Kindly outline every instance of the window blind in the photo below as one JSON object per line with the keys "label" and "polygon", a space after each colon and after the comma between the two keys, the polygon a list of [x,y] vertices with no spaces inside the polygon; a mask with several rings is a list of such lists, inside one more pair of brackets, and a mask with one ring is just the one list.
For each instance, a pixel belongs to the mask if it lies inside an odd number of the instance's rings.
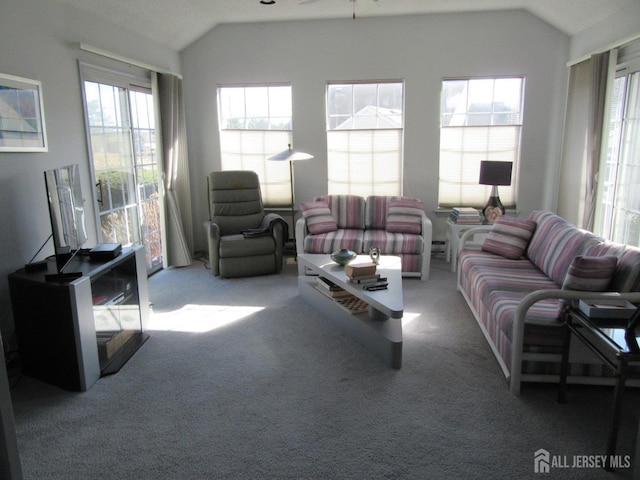
{"label": "window blind", "polygon": [[330,194],[350,194],[363,196],[374,195],[401,195],[402,161],[402,129],[379,129],[377,130],[335,130],[327,132],[328,152],[328,190]]}
{"label": "window blind", "polygon": [[490,194],[491,186],[482,185],[478,184],[481,160],[485,160],[513,162],[513,173],[511,186],[499,186],[499,193],[501,201],[505,207],[515,207],[515,191],[514,187],[517,183],[517,162],[520,149],[520,140],[521,126],[442,127],[440,141],[440,158],[439,205],[443,207],[466,206],[484,206]]}
{"label": "window blind", "polygon": [[222,159],[221,164],[223,170],[251,170],[256,172],[260,180],[261,190],[264,205],[268,207],[276,207],[291,206],[291,194],[289,162],[279,161],[268,161],[267,158],[286,149],[288,144],[292,144],[292,133],[288,131],[258,130],[221,130],[220,134]]}

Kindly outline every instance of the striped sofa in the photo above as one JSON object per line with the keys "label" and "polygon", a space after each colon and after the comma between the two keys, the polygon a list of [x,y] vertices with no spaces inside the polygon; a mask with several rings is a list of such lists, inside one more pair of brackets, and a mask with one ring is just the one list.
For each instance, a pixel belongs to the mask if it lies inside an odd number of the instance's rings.
{"label": "striped sofa", "polygon": [[[353,195],[326,195],[317,197],[313,201],[300,204],[302,216],[296,223],[296,249],[298,253],[329,254],[344,247],[360,254],[368,254],[371,247],[379,247],[382,255],[395,255],[401,257],[403,276],[425,279],[429,277],[432,236],[432,223],[426,215],[422,201],[409,197],[375,196],[364,197]],[[305,273],[303,267],[299,267],[301,276]]]}
{"label": "striped sofa", "polygon": [[[589,299],[610,297],[614,291],[632,302],[640,302],[640,249],[604,240],[587,231],[575,227],[556,214],[544,211],[534,211],[525,222],[533,225],[521,256],[511,255],[509,259],[499,254],[487,240],[481,246],[470,242],[474,235],[480,233],[491,233],[492,227],[480,227],[469,230],[462,235],[459,249],[458,288],[471,310],[510,384],[511,392],[519,395],[521,382],[557,382],[564,334],[560,318],[563,307],[582,298]],[[571,342],[569,381],[576,383],[611,383],[610,372],[578,342]],[[608,285],[600,291],[586,287],[578,289],[574,284],[577,265],[585,261],[599,262],[610,259],[615,256],[610,274],[605,282],[597,285]],[[601,273],[592,268],[593,277],[598,277]]]}

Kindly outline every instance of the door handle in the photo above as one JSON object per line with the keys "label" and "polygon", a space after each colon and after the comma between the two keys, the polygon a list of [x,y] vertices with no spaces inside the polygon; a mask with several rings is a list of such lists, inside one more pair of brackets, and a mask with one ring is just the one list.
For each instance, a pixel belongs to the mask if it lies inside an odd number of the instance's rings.
{"label": "door handle", "polygon": [[101,205],[103,204],[102,191],[102,182],[100,179],[95,185],[97,188],[98,189],[97,194],[97,202]]}

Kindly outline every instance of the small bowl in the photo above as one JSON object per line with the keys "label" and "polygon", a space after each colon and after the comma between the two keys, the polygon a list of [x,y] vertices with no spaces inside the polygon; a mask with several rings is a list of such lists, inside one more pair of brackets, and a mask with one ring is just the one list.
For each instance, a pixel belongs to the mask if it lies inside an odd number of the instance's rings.
{"label": "small bowl", "polygon": [[339,249],[341,250],[334,251],[331,255],[331,259],[340,265],[344,266],[348,264],[352,261],[357,257],[357,253],[353,251],[346,249]]}

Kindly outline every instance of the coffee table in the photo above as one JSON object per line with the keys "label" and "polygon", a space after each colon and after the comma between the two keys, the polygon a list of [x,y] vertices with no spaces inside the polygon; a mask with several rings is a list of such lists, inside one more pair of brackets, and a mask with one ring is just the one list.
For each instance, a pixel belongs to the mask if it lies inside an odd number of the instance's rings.
{"label": "coffee table", "polygon": [[[342,267],[331,260],[330,255],[318,254],[298,254],[297,261],[313,274],[298,276],[298,293],[305,301],[317,309],[353,338],[393,368],[400,369],[402,361],[402,326],[403,306],[401,258],[393,256],[381,256],[377,272],[388,279],[388,289],[368,292],[361,286],[350,282]],[[317,281],[316,276],[321,276],[330,280],[369,305],[366,312],[352,314],[347,311],[331,298],[316,289]],[[351,263],[356,264],[371,261],[368,255],[360,255]]]}

